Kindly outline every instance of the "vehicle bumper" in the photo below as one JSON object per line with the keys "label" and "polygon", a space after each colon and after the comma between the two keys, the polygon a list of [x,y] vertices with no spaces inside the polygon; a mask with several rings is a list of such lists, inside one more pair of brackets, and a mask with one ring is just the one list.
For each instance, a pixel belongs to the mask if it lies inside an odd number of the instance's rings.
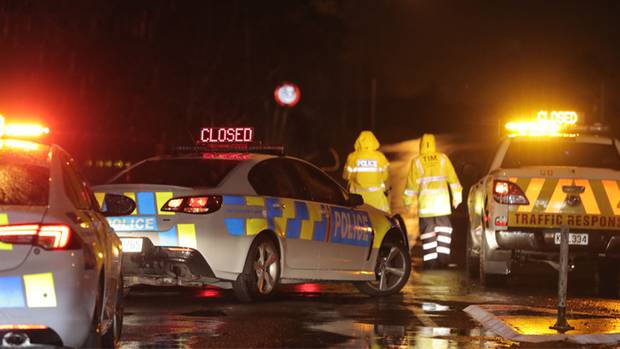
{"label": "vehicle bumper", "polygon": [[125,252],[123,256],[123,264],[124,286],[129,287],[136,285],[171,286],[199,287],[210,284],[214,284],[218,282],[212,269],[200,252],[195,249],[182,247],[166,247],[154,246],[149,238],[142,238],[142,252]]}
{"label": "vehicle bumper", "polygon": [[[546,252],[551,254],[555,254],[559,252],[559,245],[555,243],[555,235],[560,229],[511,229],[494,232],[499,249],[510,250],[518,250],[523,253],[534,252]],[[576,245],[570,245],[570,253],[574,255],[590,255],[594,254],[615,257],[620,257],[620,232],[616,231],[593,231],[582,230],[570,232],[588,234],[588,246]]]}
{"label": "vehicle bumper", "polygon": [[17,269],[0,272],[0,277],[4,283],[0,290],[0,298],[5,298],[0,303],[0,325],[40,325],[45,326],[59,337],[63,345],[73,347],[82,345],[86,339],[91,324],[97,288],[97,276],[95,270],[84,270],[84,264],[81,250],[71,251],[48,251],[40,250],[40,254],[33,254]]}

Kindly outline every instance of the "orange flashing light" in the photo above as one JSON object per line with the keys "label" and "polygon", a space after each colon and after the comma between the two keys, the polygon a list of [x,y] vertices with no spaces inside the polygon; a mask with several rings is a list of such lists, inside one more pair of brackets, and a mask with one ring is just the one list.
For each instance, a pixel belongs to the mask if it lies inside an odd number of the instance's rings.
{"label": "orange flashing light", "polygon": [[40,325],[20,324],[11,324],[9,325],[0,325],[0,331],[5,331],[26,330],[43,330],[48,329],[48,327],[44,325]]}
{"label": "orange flashing light", "polygon": [[6,137],[19,138],[36,138],[44,136],[50,133],[50,129],[42,125],[33,123],[7,123],[4,117],[0,114],[0,136]]}
{"label": "orange flashing light", "polygon": [[538,112],[536,119],[522,120],[509,122],[504,126],[509,133],[509,137],[524,136],[543,137],[547,136],[558,137],[573,137],[577,135],[569,130],[575,126],[579,119],[578,114],[573,111],[545,111],[543,110]]}

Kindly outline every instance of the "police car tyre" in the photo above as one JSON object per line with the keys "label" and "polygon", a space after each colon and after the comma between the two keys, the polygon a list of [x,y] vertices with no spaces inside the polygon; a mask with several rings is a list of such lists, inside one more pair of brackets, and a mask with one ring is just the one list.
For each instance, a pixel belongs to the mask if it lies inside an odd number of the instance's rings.
{"label": "police car tyre", "polygon": [[488,247],[484,237],[482,237],[480,242],[480,246],[479,269],[479,277],[480,285],[484,287],[491,287],[491,288],[504,286],[507,283],[508,277],[507,275],[497,274],[492,274],[486,273],[486,262],[488,251]]}
{"label": "police car tyre", "polygon": [[465,266],[466,274],[469,279],[477,279],[479,276],[479,265],[480,267],[479,257],[474,256],[473,249],[473,241],[471,235],[472,231],[471,226],[470,222],[467,232],[466,243]]}
{"label": "police car tyre", "polygon": [[264,300],[269,298],[274,294],[279,282],[281,270],[280,269],[280,253],[272,238],[264,234],[258,236],[254,241],[251,246],[245,263],[244,270],[233,284],[233,289],[236,296],[241,302],[249,302],[257,300]]}
{"label": "police car tyre", "polygon": [[411,261],[409,253],[402,244],[386,243],[380,249],[376,268],[377,280],[370,282],[358,282],[354,284],[359,291],[368,295],[381,297],[395,294],[399,292],[407,282],[409,278],[411,270]]}
{"label": "police car tyre", "polygon": [[112,324],[106,333],[102,337],[102,348],[114,348],[118,347],[122,335],[122,331],[124,314],[124,294],[122,282],[122,275],[120,279],[121,283],[118,288],[118,292],[116,306]]}

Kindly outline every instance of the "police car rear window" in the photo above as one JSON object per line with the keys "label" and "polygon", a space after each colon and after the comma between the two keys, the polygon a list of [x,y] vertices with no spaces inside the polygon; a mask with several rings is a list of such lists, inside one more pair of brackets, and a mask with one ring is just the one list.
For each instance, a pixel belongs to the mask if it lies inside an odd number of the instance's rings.
{"label": "police car rear window", "polygon": [[18,164],[14,163],[0,162],[0,205],[35,206],[43,206],[48,204],[49,190],[49,180],[50,172],[48,167],[26,164]]}
{"label": "police car rear window", "polygon": [[603,168],[607,169],[620,170],[620,157],[614,145],[612,144],[603,144],[587,143],[565,140],[552,139],[548,140],[515,141],[510,144],[503,161],[502,168],[515,168],[531,166],[559,166],[580,167]]}
{"label": "police car rear window", "polygon": [[44,206],[48,204],[49,196],[50,159],[48,155],[50,147],[34,143],[5,140],[0,140],[0,205],[33,206]]}
{"label": "police car rear window", "polygon": [[158,160],[150,160],[136,166],[114,178],[109,182],[113,184],[145,184],[168,185],[190,187],[201,187],[212,188],[217,186],[241,161],[235,160],[209,159],[160,159]]}

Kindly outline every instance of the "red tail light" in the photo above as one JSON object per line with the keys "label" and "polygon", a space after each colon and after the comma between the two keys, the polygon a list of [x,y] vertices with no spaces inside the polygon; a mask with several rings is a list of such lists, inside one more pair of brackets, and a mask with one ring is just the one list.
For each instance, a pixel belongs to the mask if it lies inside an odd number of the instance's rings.
{"label": "red tail light", "polygon": [[172,198],[162,207],[162,211],[177,212],[181,212],[195,214],[205,214],[217,211],[222,206],[222,197],[218,195],[210,195],[206,196],[198,196],[186,197]]}
{"label": "red tail light", "polygon": [[5,243],[14,244],[26,244],[38,246],[48,250],[64,249],[69,246],[71,235],[71,229],[65,225],[51,225],[29,224],[27,225],[16,225],[0,226],[0,241]]}
{"label": "red tail light", "polygon": [[529,201],[520,187],[516,184],[508,181],[496,180],[493,185],[493,197],[495,201],[501,204],[514,205],[529,205]]}

